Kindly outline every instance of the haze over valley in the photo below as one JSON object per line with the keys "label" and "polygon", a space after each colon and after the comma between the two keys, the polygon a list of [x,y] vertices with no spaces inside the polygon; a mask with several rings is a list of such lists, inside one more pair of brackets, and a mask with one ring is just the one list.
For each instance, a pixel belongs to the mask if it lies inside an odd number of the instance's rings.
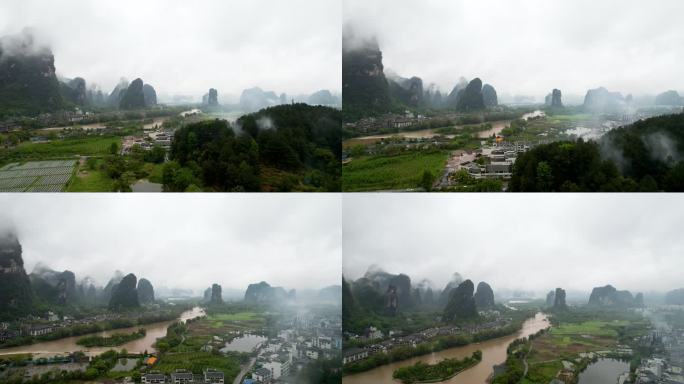
{"label": "haze over valley", "polygon": [[[533,1],[501,4],[493,1],[473,3],[462,1],[416,7],[378,2],[345,1],[344,10],[342,74],[344,107],[343,191],[414,191],[493,192],[500,191],[533,192],[607,191],[617,192],[681,191],[683,186],[679,177],[684,84],[679,76],[677,63],[682,61],[682,26],[672,14],[682,10],[679,3],[671,1],[649,8],[635,2],[544,4]],[[572,163],[574,167],[563,167],[562,162]]]}
{"label": "haze over valley", "polygon": [[0,198],[1,215],[0,222],[0,381],[9,383],[40,382],[91,382],[96,379],[119,383],[185,377],[204,383],[209,377],[226,382],[261,379],[267,371],[270,380],[287,380],[305,383],[339,382],[341,327],[341,287],[339,283],[341,240],[339,198],[321,195],[317,198],[241,195],[230,199],[222,194],[194,200],[184,195],[147,195],[129,199],[110,194],[55,197],[17,194]]}
{"label": "haze over valley", "polygon": [[684,288],[680,277],[682,244],[675,233],[680,214],[677,195],[644,199],[634,195],[596,195],[589,198],[579,195],[466,195],[456,198],[448,195],[352,194],[345,198],[343,278],[343,328],[345,332],[343,383],[436,381],[454,383],[578,382],[583,384],[684,382],[680,369],[683,364]]}
{"label": "haze over valley", "polygon": [[292,95],[310,94],[324,88],[339,93],[340,31],[339,27],[340,3],[300,1],[278,4],[261,1],[206,2],[200,5],[191,5],[181,1],[155,1],[143,3],[128,1],[106,4],[92,4],[86,1],[74,1],[62,4],[47,4],[37,1],[5,1],[0,9],[0,36],[16,35],[28,27],[34,36],[36,45],[50,47],[54,55],[58,75],[67,78],[83,77],[90,84],[95,84],[105,92],[110,92],[123,76],[132,81],[138,76],[156,87],[162,103],[172,101],[174,96],[190,96],[197,103],[210,87],[217,88],[227,103],[236,103],[242,90],[256,86]]}

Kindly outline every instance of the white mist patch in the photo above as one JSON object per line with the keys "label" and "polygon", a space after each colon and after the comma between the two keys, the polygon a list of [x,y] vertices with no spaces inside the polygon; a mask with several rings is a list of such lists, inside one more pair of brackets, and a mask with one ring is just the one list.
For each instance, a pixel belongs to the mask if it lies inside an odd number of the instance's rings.
{"label": "white mist patch", "polygon": [[25,28],[20,34],[5,36],[0,39],[0,60],[5,58],[17,56],[33,56],[46,54],[50,54],[50,45],[47,41],[44,36],[38,36],[35,30],[30,28]]}
{"label": "white mist patch", "polygon": [[629,160],[624,157],[623,153],[620,149],[616,148],[610,139],[599,140],[601,156],[606,159],[613,161],[617,167],[622,174],[631,164]]}
{"label": "white mist patch", "polygon": [[272,119],[266,116],[265,116],[256,120],[257,127],[261,130],[267,130],[274,129],[275,125]]}
{"label": "white mist patch", "polygon": [[679,161],[681,157],[676,145],[674,141],[665,134],[661,132],[657,132],[652,134],[648,135],[643,138],[644,143],[649,151],[652,158],[659,160],[666,163],[673,161]]}

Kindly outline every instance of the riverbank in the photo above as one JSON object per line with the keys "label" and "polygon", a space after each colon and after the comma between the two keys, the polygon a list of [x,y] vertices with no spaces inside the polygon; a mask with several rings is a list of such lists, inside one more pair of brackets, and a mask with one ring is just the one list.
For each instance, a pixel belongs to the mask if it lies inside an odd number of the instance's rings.
{"label": "riverbank", "polygon": [[119,346],[127,342],[139,339],[145,337],[146,333],[145,329],[142,328],[137,331],[129,334],[120,333],[116,333],[109,337],[93,336],[83,337],[79,339],[76,343],[83,346],[88,347],[114,347]]}
{"label": "riverbank", "polygon": [[343,378],[343,384],[361,384],[370,382],[380,384],[396,384],[392,374],[398,368],[415,364],[420,361],[429,364],[435,364],[446,358],[457,358],[461,359],[472,355],[477,350],[482,350],[482,362],[445,382],[451,383],[466,384],[485,383],[496,365],[503,363],[506,359],[508,345],[516,339],[530,335],[549,327],[549,323],[545,314],[537,313],[535,316],[524,321],[521,329],[513,334],[484,341],[471,343],[466,345],[453,347],[442,350],[391,362],[362,372],[353,373],[347,372]]}
{"label": "riverbank", "polygon": [[396,370],[393,375],[393,378],[401,380],[405,384],[420,384],[441,382],[452,378],[464,371],[474,366],[480,362],[482,357],[482,354],[480,350],[473,352],[472,356],[461,359],[445,359],[436,364],[427,364],[418,362],[412,366],[402,367]]}
{"label": "riverbank", "polygon": [[[575,310],[555,313],[552,321],[554,326],[547,331],[543,331],[529,336],[525,339],[516,340],[509,349],[505,364],[498,369],[493,379],[493,384],[515,382],[526,380],[533,382],[549,382],[555,378],[568,382],[577,382],[586,370],[601,359],[632,361],[638,361],[651,356],[651,350],[640,345],[639,340],[649,332],[650,323],[638,313],[612,311],[608,312]],[[617,381],[617,375],[611,372],[610,381]],[[585,383],[602,383],[607,381],[585,381]]]}
{"label": "riverbank", "polygon": [[[97,329],[92,332],[48,340],[32,339],[31,343],[0,349],[0,355],[25,354],[31,354],[37,357],[48,357],[69,354],[80,351],[89,356],[96,356],[112,348],[104,347],[85,347],[77,344],[78,340],[87,336],[110,337],[117,333],[132,333],[138,331],[142,323],[120,327],[105,329]],[[125,349],[131,353],[155,352],[154,344],[158,338],[165,336],[169,325],[179,321],[183,322],[204,314],[204,310],[198,307],[176,313],[173,317],[165,320],[145,323],[146,335],[142,338],[124,343],[117,349]]]}
{"label": "riverbank", "polygon": [[510,335],[520,331],[527,320],[520,320],[512,323],[502,328],[485,330],[471,334],[461,334],[438,337],[423,343],[418,344],[414,347],[401,347],[395,348],[385,353],[377,353],[357,363],[347,364],[343,369],[343,374],[348,375],[368,371],[383,365],[400,362],[407,359],[431,354],[456,347],[463,347],[482,342],[496,339]]}
{"label": "riverbank", "polygon": [[53,323],[45,324],[54,327],[51,333],[39,336],[20,336],[6,341],[0,345],[0,355],[4,349],[29,345],[45,342],[54,341],[71,337],[80,336],[95,335],[102,332],[114,330],[129,329],[138,330],[139,326],[144,325],[168,321],[178,318],[190,308],[178,308],[180,309],[164,311],[160,313],[148,314],[136,317],[129,317],[121,316],[87,324],[61,325]]}

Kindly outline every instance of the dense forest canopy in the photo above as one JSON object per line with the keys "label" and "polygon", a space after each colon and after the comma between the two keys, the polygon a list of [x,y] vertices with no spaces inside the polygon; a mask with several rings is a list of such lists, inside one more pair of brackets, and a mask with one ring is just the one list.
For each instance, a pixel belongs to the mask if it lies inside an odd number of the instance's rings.
{"label": "dense forest canopy", "polygon": [[684,191],[684,162],[681,154],[684,147],[684,113],[651,118],[639,121],[631,125],[612,130],[597,142],[579,139],[575,142],[563,141],[538,146],[518,158],[513,168],[510,191],[642,191]]}
{"label": "dense forest canopy", "polygon": [[[171,162],[164,167],[164,188],[169,191],[202,190],[219,191],[258,191],[273,188],[281,190],[308,190],[331,191],[340,190],[341,128],[341,112],[332,108],[302,104],[291,104],[272,107],[242,117],[232,126],[224,120],[205,121],[185,126],[176,132],[171,150]],[[272,173],[287,174],[273,182]]]}

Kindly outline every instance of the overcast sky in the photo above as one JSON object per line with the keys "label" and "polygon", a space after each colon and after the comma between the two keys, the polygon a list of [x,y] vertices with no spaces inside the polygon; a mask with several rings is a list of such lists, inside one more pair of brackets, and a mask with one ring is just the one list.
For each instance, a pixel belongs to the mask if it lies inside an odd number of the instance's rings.
{"label": "overcast sky", "polygon": [[216,282],[227,288],[246,289],[248,284],[264,280],[273,285],[299,289],[318,288],[340,284],[341,246],[341,200],[339,195],[317,194],[158,194],[142,195],[86,194],[64,195],[1,194],[0,199],[0,222],[4,227],[15,225],[23,250],[23,257],[28,273],[39,261],[56,270],[72,270],[79,279],[89,274],[104,286],[116,269],[150,279],[153,285],[201,290]]}
{"label": "overcast sky", "polygon": [[122,76],[132,80],[139,77],[156,88],[158,93],[203,95],[212,86],[220,92],[239,94],[243,89],[255,86],[287,94],[310,93],[322,89],[339,92],[341,87],[341,0],[207,0],[193,1],[171,0],[128,0],[106,1],[78,0],[3,0],[0,4],[0,35],[16,34],[29,27],[52,46],[58,74],[67,77],[84,77],[88,83],[94,82],[110,92]]}
{"label": "overcast sky", "polygon": [[454,271],[476,283],[485,280],[495,289],[520,289],[538,292],[547,292],[555,287],[588,292],[594,287],[612,284],[617,288],[635,291],[667,290],[684,287],[682,272],[684,268],[684,238],[682,234],[682,219],[684,215],[684,198],[678,195],[554,194],[503,195],[481,194],[348,194],[344,196],[343,269],[345,277],[355,279],[363,275],[370,265],[376,265],[389,272],[408,274],[414,283],[428,277],[442,290]]}
{"label": "overcast sky", "polygon": [[404,77],[420,76],[426,85],[435,81],[443,90],[450,91],[460,76],[470,79],[477,77],[493,85],[500,92],[543,96],[557,87],[565,94],[585,94],[587,89],[602,86],[625,93],[658,93],[671,89],[684,91],[684,79],[681,69],[684,58],[684,3],[680,0],[660,0],[651,3],[640,0],[584,0],[562,1],[532,0],[509,1],[491,0],[419,1],[373,0],[344,0],[344,20],[367,34],[377,34],[386,66]]}

